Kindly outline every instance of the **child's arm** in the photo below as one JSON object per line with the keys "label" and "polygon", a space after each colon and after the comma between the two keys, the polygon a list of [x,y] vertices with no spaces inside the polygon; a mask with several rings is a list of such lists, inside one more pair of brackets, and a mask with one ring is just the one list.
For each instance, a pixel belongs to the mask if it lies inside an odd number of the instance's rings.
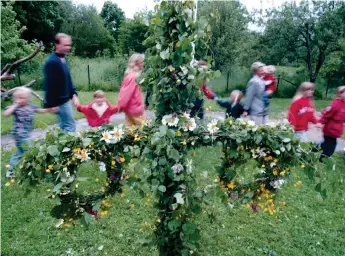
{"label": "child's arm", "polygon": [[296,125],[296,118],[298,113],[299,107],[297,103],[295,102],[293,102],[290,107],[288,111],[288,120],[291,125],[294,126]]}
{"label": "child's arm", "polygon": [[58,107],[54,107],[50,108],[38,108],[34,111],[36,112],[41,113],[57,113],[59,111]]}
{"label": "child's arm", "polygon": [[89,107],[85,105],[81,105],[79,104],[75,106],[77,108],[77,112],[78,111],[82,113],[85,113],[88,108]]}
{"label": "child's arm", "polygon": [[229,107],[230,103],[229,101],[223,100],[225,101],[221,100],[217,100],[217,104],[222,107],[225,108]]}
{"label": "child's arm", "polygon": [[13,114],[13,113],[16,109],[18,106],[18,104],[14,103],[14,104],[8,107],[7,108],[4,112],[5,117],[6,116],[9,116]]}
{"label": "child's arm", "polygon": [[202,91],[208,99],[213,99],[217,97],[215,93],[208,88],[206,84],[203,84],[201,88]]}
{"label": "child's arm", "polygon": [[119,110],[118,106],[115,106],[109,105],[110,111],[112,115],[119,112]]}
{"label": "child's arm", "polygon": [[332,102],[332,104],[326,108],[322,115],[321,120],[320,118],[320,123],[325,124],[327,123],[329,119],[331,119],[334,115],[336,111],[336,106],[335,102]]}

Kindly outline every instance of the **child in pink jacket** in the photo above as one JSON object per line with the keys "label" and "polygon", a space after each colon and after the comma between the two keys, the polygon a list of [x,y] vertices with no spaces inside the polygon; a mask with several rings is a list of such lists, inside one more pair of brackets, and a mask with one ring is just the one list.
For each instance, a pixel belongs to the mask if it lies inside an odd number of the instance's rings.
{"label": "child in pink jacket", "polygon": [[144,54],[133,54],[130,58],[128,64],[119,94],[118,104],[119,110],[125,113],[125,126],[130,127],[140,125],[145,122],[144,111],[145,107],[143,101],[143,97],[141,89],[135,80],[140,76],[144,66]]}

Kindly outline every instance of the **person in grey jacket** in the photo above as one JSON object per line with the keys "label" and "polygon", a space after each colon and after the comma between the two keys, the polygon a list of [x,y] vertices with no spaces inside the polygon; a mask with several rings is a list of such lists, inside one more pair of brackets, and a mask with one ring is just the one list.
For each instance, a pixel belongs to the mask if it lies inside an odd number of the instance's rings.
{"label": "person in grey jacket", "polygon": [[263,95],[265,91],[265,84],[262,78],[263,74],[263,68],[265,64],[260,62],[256,62],[251,65],[252,73],[253,71],[254,75],[248,83],[245,96],[244,112],[243,115],[245,117],[249,115],[250,119],[254,121],[256,125],[265,124],[267,121],[268,109],[265,105],[263,99]]}

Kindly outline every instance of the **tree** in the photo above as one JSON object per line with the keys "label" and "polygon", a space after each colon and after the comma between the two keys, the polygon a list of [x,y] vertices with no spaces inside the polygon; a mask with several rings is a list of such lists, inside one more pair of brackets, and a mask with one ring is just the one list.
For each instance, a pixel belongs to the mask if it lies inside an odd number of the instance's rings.
{"label": "tree", "polygon": [[102,9],[100,15],[103,18],[105,26],[111,33],[115,40],[119,39],[118,38],[118,31],[121,25],[125,20],[125,15],[123,11],[116,3],[112,3],[111,1],[106,1],[104,4]]}
{"label": "tree", "polygon": [[198,14],[202,16],[210,16],[209,19],[210,26],[212,27],[211,34],[210,50],[214,58],[216,68],[227,72],[227,76],[229,80],[231,70],[240,54],[239,50],[241,45],[246,39],[248,32],[247,28],[249,20],[246,15],[247,14],[246,10],[240,2],[236,1],[213,1],[211,2],[200,2],[199,7]]}
{"label": "tree", "polygon": [[22,34],[22,38],[29,41],[36,40],[42,41],[46,46],[53,42],[54,37],[56,33],[60,32],[60,30],[66,15],[68,15],[63,12],[71,9],[65,8],[62,7],[66,5],[72,5],[68,2],[48,1],[14,1],[13,7],[17,15],[17,19],[21,24],[27,28]]}
{"label": "tree", "polygon": [[6,63],[14,60],[25,55],[32,49],[25,40],[20,38],[22,33],[25,31],[26,27],[21,27],[20,22],[16,18],[16,14],[13,8],[13,2],[9,2],[5,3],[1,2],[1,66]]}
{"label": "tree", "polygon": [[104,26],[103,20],[98,16],[97,11],[94,6],[88,6],[80,5],[73,7],[73,15],[63,24],[64,31],[72,36],[74,48],[74,53],[77,55],[89,57],[94,57],[97,51],[104,51],[108,49],[110,51],[111,55],[114,54],[115,48],[115,41],[108,30]]}
{"label": "tree", "polygon": [[345,35],[343,29],[344,25],[344,3],[336,1],[302,1],[298,7],[295,3],[285,3],[281,9],[273,9],[268,12],[268,19],[265,30],[262,43],[267,47],[268,59],[275,63],[279,63],[281,59],[286,58],[290,60],[300,60],[305,63],[310,82],[315,82],[326,59],[329,55],[339,49],[338,40]]}
{"label": "tree", "polygon": [[148,30],[148,27],[137,20],[127,20],[126,22],[122,23],[121,27],[119,28],[118,35],[118,47],[120,51],[121,52],[125,54],[129,55],[131,51],[142,53],[146,50],[147,47],[143,46],[143,42],[145,39],[145,35]]}

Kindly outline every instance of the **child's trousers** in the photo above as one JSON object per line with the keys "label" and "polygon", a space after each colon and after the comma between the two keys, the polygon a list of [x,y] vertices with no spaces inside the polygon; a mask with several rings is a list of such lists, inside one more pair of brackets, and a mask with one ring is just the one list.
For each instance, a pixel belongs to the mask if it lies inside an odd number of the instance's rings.
{"label": "child's trousers", "polygon": [[11,156],[9,165],[10,165],[9,171],[12,171],[14,167],[19,161],[24,153],[26,152],[29,145],[27,139],[22,140],[24,139],[17,140],[16,138],[16,146],[17,150],[16,153]]}

